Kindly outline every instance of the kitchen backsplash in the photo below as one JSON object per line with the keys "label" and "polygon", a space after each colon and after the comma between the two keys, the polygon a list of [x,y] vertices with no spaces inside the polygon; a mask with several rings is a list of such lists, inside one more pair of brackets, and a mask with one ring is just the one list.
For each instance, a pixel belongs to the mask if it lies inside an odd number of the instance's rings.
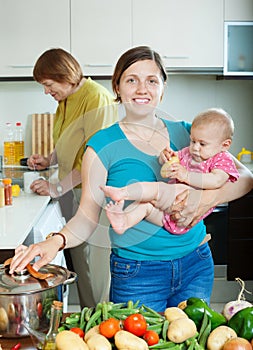
{"label": "kitchen backsplash", "polygon": [[[221,107],[231,114],[235,124],[235,133],[231,151],[235,155],[240,153],[242,146],[253,151],[253,139],[252,135],[253,125],[253,80],[216,80],[216,76],[192,75],[171,75],[168,80],[160,110],[167,113],[178,120],[184,120],[191,121],[196,114],[205,109],[212,107]],[[12,122],[21,121],[25,130],[25,155],[28,156],[31,152],[31,126],[32,114],[37,113],[54,113],[58,103],[50,96],[45,95],[42,86],[35,82],[0,82],[0,154],[2,154],[3,129],[6,122]],[[111,84],[110,80],[98,81],[111,90]]]}

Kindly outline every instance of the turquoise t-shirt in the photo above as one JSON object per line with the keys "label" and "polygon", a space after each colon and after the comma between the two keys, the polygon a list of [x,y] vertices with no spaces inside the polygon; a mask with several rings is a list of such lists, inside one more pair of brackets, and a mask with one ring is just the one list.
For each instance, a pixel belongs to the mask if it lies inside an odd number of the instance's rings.
{"label": "turquoise t-shirt", "polygon": [[[122,236],[116,233],[110,228],[110,235],[112,250],[119,256],[135,260],[170,260],[182,257],[193,251],[199,245],[206,235],[206,229],[202,220],[184,235],[175,235],[171,234],[163,228],[155,225],[143,219],[140,223],[129,229]],[[160,166],[156,156],[151,156],[139,150],[130,143],[121,129],[118,123],[112,126],[98,132],[88,141],[87,146],[93,148],[102,162],[108,173],[107,180],[107,185],[118,187],[126,186],[131,183],[143,181],[166,181],[160,177]],[[167,126],[171,141],[171,148],[175,151],[189,145],[189,139],[190,124],[185,122],[170,121],[162,119],[165,125]]]}

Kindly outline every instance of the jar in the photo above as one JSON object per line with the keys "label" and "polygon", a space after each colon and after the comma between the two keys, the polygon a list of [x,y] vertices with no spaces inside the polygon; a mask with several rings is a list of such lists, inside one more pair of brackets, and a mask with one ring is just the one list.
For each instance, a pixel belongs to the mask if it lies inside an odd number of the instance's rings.
{"label": "jar", "polygon": [[4,190],[4,186],[1,180],[0,182],[0,208],[5,206],[5,197]]}
{"label": "jar", "polygon": [[4,187],[5,203],[5,205],[12,205],[12,180],[10,178],[6,178],[2,180]]}

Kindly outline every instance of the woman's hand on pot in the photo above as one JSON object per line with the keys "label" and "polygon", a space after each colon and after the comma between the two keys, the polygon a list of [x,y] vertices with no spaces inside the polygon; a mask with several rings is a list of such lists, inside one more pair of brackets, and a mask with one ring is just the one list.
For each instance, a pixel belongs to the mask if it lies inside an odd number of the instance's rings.
{"label": "woman's hand on pot", "polygon": [[55,244],[52,244],[52,238],[49,239],[36,244],[33,244],[28,247],[22,245],[16,248],[10,267],[10,273],[19,272],[25,269],[26,265],[32,261],[35,257],[40,256],[40,259],[33,264],[33,268],[37,271],[43,266],[47,264],[54,259],[58,252],[59,246]]}

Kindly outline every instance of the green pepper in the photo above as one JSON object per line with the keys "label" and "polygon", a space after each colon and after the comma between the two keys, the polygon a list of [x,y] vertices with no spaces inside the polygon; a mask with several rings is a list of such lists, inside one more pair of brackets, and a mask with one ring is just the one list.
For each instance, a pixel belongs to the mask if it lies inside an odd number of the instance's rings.
{"label": "green pepper", "polygon": [[206,302],[202,299],[194,297],[192,297],[187,300],[187,305],[185,309],[184,307],[184,311],[188,316],[188,317],[194,321],[196,325],[198,330],[200,329],[201,325],[204,316],[205,310],[208,317],[208,318],[211,322],[211,330],[221,325],[223,325],[227,323],[227,321],[225,317],[221,314],[210,308]]}
{"label": "green pepper", "polygon": [[228,326],[235,330],[235,333],[236,331],[238,337],[241,337],[246,339],[250,341],[253,337],[253,307],[247,307],[235,313],[228,322]]}

